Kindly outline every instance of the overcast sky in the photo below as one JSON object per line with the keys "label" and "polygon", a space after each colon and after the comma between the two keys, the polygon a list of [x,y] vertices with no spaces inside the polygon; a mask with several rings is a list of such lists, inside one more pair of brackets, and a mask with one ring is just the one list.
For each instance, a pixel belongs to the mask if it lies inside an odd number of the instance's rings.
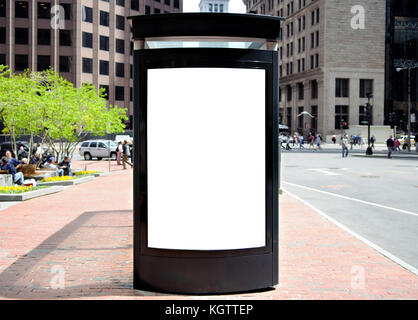
{"label": "overcast sky", "polygon": [[[229,5],[229,12],[232,13],[245,13],[246,11],[245,5],[243,4],[242,0],[230,0]],[[200,0],[183,0],[183,11],[186,12],[199,12],[199,6]]]}

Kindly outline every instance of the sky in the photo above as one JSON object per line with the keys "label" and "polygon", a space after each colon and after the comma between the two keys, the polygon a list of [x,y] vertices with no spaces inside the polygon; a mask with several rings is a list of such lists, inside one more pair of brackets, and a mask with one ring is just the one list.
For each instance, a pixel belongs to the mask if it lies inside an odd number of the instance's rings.
{"label": "sky", "polygon": [[[232,13],[245,13],[246,9],[244,3],[240,0],[230,0],[229,5],[229,12]],[[199,12],[199,6],[200,0],[183,0],[183,12]]]}

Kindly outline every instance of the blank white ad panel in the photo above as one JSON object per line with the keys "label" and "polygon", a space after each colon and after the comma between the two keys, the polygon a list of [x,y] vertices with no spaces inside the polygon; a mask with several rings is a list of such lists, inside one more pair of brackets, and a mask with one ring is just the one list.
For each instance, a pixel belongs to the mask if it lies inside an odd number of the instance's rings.
{"label": "blank white ad panel", "polygon": [[148,70],[147,140],[148,144],[148,248],[188,250],[224,250],[254,248],[266,246],[265,137],[265,69],[213,68],[168,68]]}

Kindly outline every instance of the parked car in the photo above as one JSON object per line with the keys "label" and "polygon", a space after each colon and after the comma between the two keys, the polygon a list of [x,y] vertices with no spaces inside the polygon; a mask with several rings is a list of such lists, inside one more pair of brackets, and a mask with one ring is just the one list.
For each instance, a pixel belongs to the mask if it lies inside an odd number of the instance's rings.
{"label": "parked car", "polygon": [[91,160],[96,157],[98,160],[102,160],[104,158],[110,158],[115,161],[117,156],[116,151],[117,145],[114,141],[106,140],[87,140],[89,141],[84,141],[81,145],[79,149],[79,154],[84,157],[85,160]]}

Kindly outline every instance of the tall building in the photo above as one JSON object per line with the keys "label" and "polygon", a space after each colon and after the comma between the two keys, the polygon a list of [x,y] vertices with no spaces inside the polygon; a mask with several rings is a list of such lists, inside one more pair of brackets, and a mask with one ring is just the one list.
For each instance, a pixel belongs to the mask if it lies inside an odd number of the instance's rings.
{"label": "tall building", "polygon": [[229,2],[229,0],[201,0],[199,4],[200,12],[228,12]]}
{"label": "tall building", "polygon": [[[282,27],[279,45],[280,65],[280,106],[281,122],[295,131],[306,133],[310,131],[318,132],[325,136],[341,133],[341,120],[347,121],[350,127],[361,125],[367,120],[364,106],[369,92],[374,95],[373,101],[372,125],[384,125],[385,79],[386,2],[379,0],[269,0],[264,1],[250,0],[243,0],[248,12],[282,16],[287,18]],[[313,115],[313,120],[308,116],[297,117],[304,110]],[[364,13],[364,29],[362,25],[362,13]]]}
{"label": "tall building", "polygon": [[[418,62],[418,1],[414,0],[386,0],[387,6],[387,26],[386,67],[386,98],[385,115],[393,113],[393,117],[386,117],[385,123],[395,125],[400,129],[406,131],[408,119],[407,115],[408,111],[408,72],[405,70],[398,73],[393,65],[396,60],[412,60]],[[412,132],[418,132],[418,68],[411,71],[411,115],[415,115],[415,122],[411,123]]]}
{"label": "tall building", "polygon": [[[132,15],[177,12],[182,12],[182,0],[118,0],[114,1],[104,0],[36,0],[25,1],[17,0],[0,0],[0,64],[8,65],[13,72],[20,72],[28,68],[37,71],[42,71],[51,66],[65,78],[74,83],[78,87],[85,83],[91,83],[97,88],[105,88],[108,94],[107,98],[110,104],[127,108],[131,120],[133,107],[132,102],[132,89],[133,85],[132,74],[132,47],[130,27],[126,18]],[[51,14],[51,9],[58,9],[58,14]]]}

